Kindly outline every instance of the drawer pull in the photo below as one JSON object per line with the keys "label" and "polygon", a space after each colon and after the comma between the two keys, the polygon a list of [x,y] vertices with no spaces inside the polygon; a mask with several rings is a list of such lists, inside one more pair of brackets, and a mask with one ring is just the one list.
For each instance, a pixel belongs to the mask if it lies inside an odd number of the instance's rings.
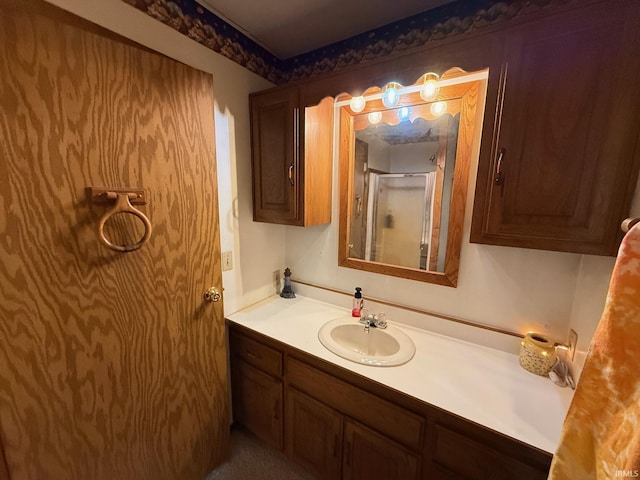
{"label": "drawer pull", "polygon": [[247,358],[248,358],[256,360],[260,360],[261,358],[261,356],[250,351],[246,350],[246,354]]}

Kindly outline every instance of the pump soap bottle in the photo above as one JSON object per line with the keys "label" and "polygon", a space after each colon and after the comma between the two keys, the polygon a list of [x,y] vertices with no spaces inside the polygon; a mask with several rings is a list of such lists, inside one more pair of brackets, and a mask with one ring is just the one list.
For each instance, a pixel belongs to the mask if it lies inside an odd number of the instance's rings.
{"label": "pump soap bottle", "polygon": [[352,315],[354,317],[360,317],[361,312],[360,314],[362,307],[363,309],[363,302],[361,290],[362,290],[361,287],[356,287],[354,296],[353,300]]}

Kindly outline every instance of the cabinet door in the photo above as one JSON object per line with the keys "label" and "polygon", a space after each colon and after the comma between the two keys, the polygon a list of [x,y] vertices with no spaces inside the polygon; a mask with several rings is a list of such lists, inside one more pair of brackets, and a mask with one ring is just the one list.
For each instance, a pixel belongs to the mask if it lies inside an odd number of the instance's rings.
{"label": "cabinet door", "polygon": [[270,445],[282,451],[283,446],[283,387],[281,381],[268,375],[241,361],[235,360],[232,364],[232,392],[234,420],[243,425],[257,436]]}
{"label": "cabinet door", "polygon": [[299,213],[298,184],[296,177],[298,173],[299,139],[299,122],[298,93],[297,89],[284,89],[258,94],[251,97],[251,129],[254,221],[287,224],[299,224]]}
{"label": "cabinet door", "polygon": [[320,479],[333,480],[340,478],[342,451],[342,418],[341,414],[310,397],[290,387],[287,391],[286,424],[286,450],[288,455]]}
{"label": "cabinet door", "polygon": [[[549,463],[536,461],[530,458],[531,463],[525,463],[510,452],[497,449],[495,445],[472,438],[467,434],[456,431],[444,425],[436,424],[434,428],[434,440],[431,454],[433,478],[462,478],[466,480],[510,480],[514,479],[523,480],[547,480],[548,472],[551,458],[548,459]],[[465,461],[460,461],[463,457]]]}
{"label": "cabinet door", "polygon": [[360,424],[350,421],[345,421],[344,432],[344,443],[343,480],[368,480],[373,479],[398,480],[410,480],[418,478],[419,467],[419,460],[417,456],[389,439]]}
{"label": "cabinet door", "polygon": [[619,240],[619,224],[627,215],[637,176],[638,160],[635,150],[640,109],[637,94],[638,60],[629,50],[638,41],[632,27],[637,18],[636,7],[629,2],[604,2],[525,25],[506,34],[502,84],[502,108],[496,117],[493,144],[484,146],[479,168],[471,241],[476,242],[593,254],[615,254]]}

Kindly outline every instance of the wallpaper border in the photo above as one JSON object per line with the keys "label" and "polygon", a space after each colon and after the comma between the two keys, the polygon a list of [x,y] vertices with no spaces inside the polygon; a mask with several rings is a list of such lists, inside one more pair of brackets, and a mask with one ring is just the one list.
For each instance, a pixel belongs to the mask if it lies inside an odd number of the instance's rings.
{"label": "wallpaper border", "polygon": [[339,70],[355,64],[385,57],[436,41],[480,30],[491,25],[540,11],[545,8],[569,2],[571,0],[523,0],[509,1],[487,0],[459,0],[364,33],[313,51],[284,60],[278,58],[239,31],[193,0],[122,0],[203,45],[276,84],[281,84]]}

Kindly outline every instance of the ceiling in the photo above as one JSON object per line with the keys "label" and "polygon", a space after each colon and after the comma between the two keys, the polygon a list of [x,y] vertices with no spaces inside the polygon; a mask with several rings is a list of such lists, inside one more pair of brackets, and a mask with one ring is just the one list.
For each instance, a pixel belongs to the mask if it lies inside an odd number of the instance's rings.
{"label": "ceiling", "polygon": [[326,46],[331,44],[451,2],[453,0],[405,0],[394,2],[385,0],[195,0],[200,4],[282,60]]}

